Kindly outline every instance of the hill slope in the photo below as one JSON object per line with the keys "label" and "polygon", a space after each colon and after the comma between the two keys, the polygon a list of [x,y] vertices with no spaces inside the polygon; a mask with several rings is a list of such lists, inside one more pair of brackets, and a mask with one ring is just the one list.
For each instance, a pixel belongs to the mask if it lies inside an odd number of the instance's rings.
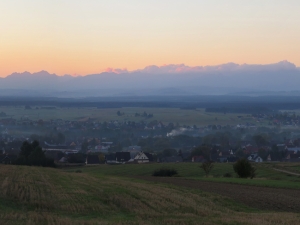
{"label": "hill slope", "polygon": [[193,189],[149,183],[139,182],[135,180],[101,175],[94,176],[84,173],[77,173],[65,172],[61,170],[32,167],[0,166],[0,218],[1,224],[24,224],[28,225],[35,224],[111,224],[271,224],[295,224],[298,219],[297,214],[279,213],[262,213],[238,204],[227,198],[211,194],[203,193]]}

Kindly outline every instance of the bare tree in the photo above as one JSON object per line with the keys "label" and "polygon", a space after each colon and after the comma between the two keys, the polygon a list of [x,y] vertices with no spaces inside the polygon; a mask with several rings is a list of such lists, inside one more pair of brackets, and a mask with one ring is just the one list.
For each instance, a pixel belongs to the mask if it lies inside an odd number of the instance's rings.
{"label": "bare tree", "polygon": [[207,161],[207,162],[202,163],[202,165],[200,165],[200,168],[204,170],[206,176],[207,178],[210,172],[213,168],[214,166],[212,162],[211,161]]}

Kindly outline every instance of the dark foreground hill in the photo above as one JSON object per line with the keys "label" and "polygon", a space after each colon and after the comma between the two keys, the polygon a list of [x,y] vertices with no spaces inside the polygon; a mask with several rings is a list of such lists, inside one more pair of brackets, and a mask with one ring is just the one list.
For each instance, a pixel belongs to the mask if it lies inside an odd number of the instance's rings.
{"label": "dark foreground hill", "polygon": [[82,224],[86,225],[97,224],[202,224],[263,224],[268,225],[279,224],[296,225],[300,218],[297,213],[273,212],[267,212],[254,209],[223,196],[184,187],[167,185],[156,183],[147,183],[133,179],[105,175],[95,169],[93,173],[84,172],[79,173],[54,169],[48,169],[37,167],[0,166],[0,217],[1,225],[7,225],[16,224],[21,225],[42,224],[65,225]]}

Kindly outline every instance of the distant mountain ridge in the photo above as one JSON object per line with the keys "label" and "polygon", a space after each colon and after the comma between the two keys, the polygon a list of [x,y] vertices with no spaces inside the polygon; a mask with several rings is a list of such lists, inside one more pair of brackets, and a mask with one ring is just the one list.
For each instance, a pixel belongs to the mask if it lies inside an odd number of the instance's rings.
{"label": "distant mountain ridge", "polygon": [[300,90],[299,86],[300,82],[300,68],[287,61],[283,61],[278,63],[265,65],[255,65],[230,63],[214,66],[206,66],[190,67],[183,64],[175,65],[153,66],[149,66],[141,70],[129,71],[125,69],[109,69],[105,72],[98,74],[93,74],[85,76],[73,77],[69,75],[59,76],[43,71],[35,73],[23,72],[25,73],[14,73],[6,77],[0,79],[0,88],[2,91],[0,95],[20,95],[20,91],[25,95],[61,96],[74,97],[129,95],[137,96],[156,95],[213,95],[238,93],[275,92],[296,92]]}

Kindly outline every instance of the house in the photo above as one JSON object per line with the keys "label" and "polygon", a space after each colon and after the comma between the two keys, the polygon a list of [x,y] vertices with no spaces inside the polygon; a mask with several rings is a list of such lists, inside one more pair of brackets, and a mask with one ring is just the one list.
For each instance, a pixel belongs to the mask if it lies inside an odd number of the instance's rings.
{"label": "house", "polygon": [[253,161],[254,158],[258,156],[258,154],[252,154],[246,158],[250,161]]}
{"label": "house", "polygon": [[114,164],[118,163],[116,159],[116,154],[112,154],[114,153],[107,155],[105,155],[105,163],[108,164]]}
{"label": "house", "polygon": [[67,150],[68,148],[68,146],[64,145],[58,145],[50,144],[45,141],[44,144],[44,149],[47,150]]}
{"label": "house", "polygon": [[76,154],[80,152],[77,150],[66,150],[64,153],[67,155],[72,154]]}
{"label": "house", "polygon": [[149,161],[149,162],[153,162],[154,161],[153,156],[151,153],[148,153],[144,152],[144,154],[148,157]]}
{"label": "house", "polygon": [[300,148],[298,147],[287,147],[286,150],[295,152],[296,153],[300,152]]}
{"label": "house", "polygon": [[141,152],[139,153],[135,156],[134,161],[138,162],[139,163],[149,163],[149,159],[146,155],[145,153]]}
{"label": "house", "polygon": [[289,152],[286,157],[285,160],[285,161],[290,162],[300,162],[300,153],[293,153]]}
{"label": "house", "polygon": [[276,154],[270,153],[267,158],[267,161],[280,161],[283,159],[281,158]]}
{"label": "house", "polygon": [[227,160],[228,163],[236,163],[234,162],[238,161],[239,158],[235,156],[231,155],[233,156],[228,157]]}
{"label": "house", "polygon": [[71,149],[76,148],[76,146],[77,146],[75,142],[73,142],[70,144],[70,148],[73,148]]}
{"label": "house", "polygon": [[125,163],[129,161],[131,159],[130,152],[116,152],[116,161],[119,163]]}
{"label": "house", "polygon": [[263,161],[263,160],[260,156],[256,156],[253,160],[254,160],[254,162],[258,163],[262,163]]}
{"label": "house", "polygon": [[60,163],[67,163],[68,162],[68,158],[64,157],[63,157],[59,160],[57,161]]}
{"label": "house", "polygon": [[56,162],[60,161],[60,158],[61,160],[64,156],[64,153],[62,151],[56,150],[52,150],[54,151],[45,151],[45,156],[48,158],[52,159]]}
{"label": "house", "polygon": [[102,145],[103,150],[104,148],[109,149],[113,144],[113,142],[102,142],[101,147]]}
{"label": "house", "polygon": [[99,165],[100,163],[100,161],[98,155],[88,155],[86,158],[86,165]]}

